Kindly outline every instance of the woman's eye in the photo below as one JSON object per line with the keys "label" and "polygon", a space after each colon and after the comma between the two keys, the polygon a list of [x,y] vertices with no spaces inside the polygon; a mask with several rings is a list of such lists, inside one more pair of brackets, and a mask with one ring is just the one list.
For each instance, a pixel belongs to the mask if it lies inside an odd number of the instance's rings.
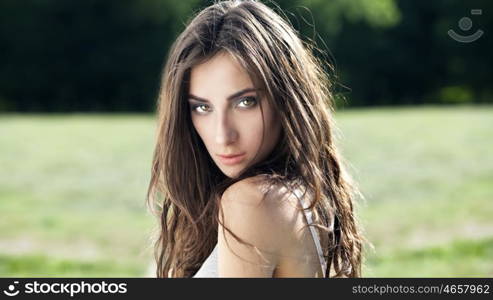
{"label": "woman's eye", "polygon": [[[241,99],[237,102],[239,107],[247,109],[253,107],[257,104],[257,100],[256,97],[246,97]],[[200,114],[205,114],[211,110],[208,104],[196,104],[195,105],[191,105],[191,111]]]}
{"label": "woman's eye", "polygon": [[192,107],[192,111],[194,111],[200,113],[204,113],[208,111],[208,106],[204,104],[199,104],[201,105],[193,105]]}
{"label": "woman's eye", "polygon": [[247,97],[242,99],[238,102],[240,103],[242,107],[247,108],[254,106],[257,102],[256,98],[254,97]]}

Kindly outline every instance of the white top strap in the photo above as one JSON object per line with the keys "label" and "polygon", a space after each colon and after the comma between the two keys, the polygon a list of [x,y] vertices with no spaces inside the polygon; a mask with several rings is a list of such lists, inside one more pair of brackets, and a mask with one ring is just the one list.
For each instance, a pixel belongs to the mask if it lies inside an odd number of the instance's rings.
{"label": "white top strap", "polygon": [[[325,278],[325,274],[327,265],[325,258],[324,258],[319,235],[315,227],[313,226],[308,226],[311,232],[316,248],[319,257],[320,263],[322,267],[323,275]],[[305,216],[307,221],[307,224],[313,224],[312,215],[312,211],[308,210],[302,210],[305,212]],[[307,208],[309,206],[304,206],[302,194],[300,190],[296,188],[295,192],[298,199],[300,203],[303,208]]]}

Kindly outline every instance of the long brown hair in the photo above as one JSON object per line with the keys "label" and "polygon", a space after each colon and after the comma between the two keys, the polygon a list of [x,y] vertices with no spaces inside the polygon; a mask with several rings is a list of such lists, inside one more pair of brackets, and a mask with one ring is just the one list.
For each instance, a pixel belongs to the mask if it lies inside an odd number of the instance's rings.
{"label": "long brown hair", "polygon": [[[158,124],[151,178],[147,193],[147,204],[160,220],[159,232],[155,245],[156,273],[158,277],[192,277],[217,243],[219,200],[225,189],[233,183],[256,174],[266,174],[273,182],[282,182],[286,187],[288,182],[295,182],[307,188],[313,196],[310,209],[315,208],[316,219],[322,222],[317,226],[330,237],[324,252],[328,262],[325,277],[330,277],[332,264],[334,277],[361,277],[363,237],[357,225],[353,207],[355,196],[359,194],[347,173],[334,143],[333,97],[329,77],[322,67],[324,63],[311,52],[314,46],[301,40],[289,23],[268,6],[256,1],[235,1],[218,2],[202,10],[191,20],[172,46],[163,73],[157,108]],[[282,125],[282,133],[279,142],[267,159],[247,169],[235,179],[226,177],[213,162],[192,124],[187,99],[191,68],[221,52],[227,52],[242,65],[258,88],[279,114]]]}

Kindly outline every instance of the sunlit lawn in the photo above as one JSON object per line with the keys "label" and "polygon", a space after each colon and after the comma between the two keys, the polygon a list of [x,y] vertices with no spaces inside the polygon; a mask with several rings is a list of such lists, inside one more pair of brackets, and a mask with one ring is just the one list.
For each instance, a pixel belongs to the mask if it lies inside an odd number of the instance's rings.
{"label": "sunlit lawn", "polygon": [[[154,138],[155,120],[153,115],[77,115],[0,115],[0,276],[59,276],[114,277],[145,276],[151,257],[149,237],[154,225],[153,217],[147,212],[144,201],[149,177]],[[340,141],[344,154],[351,165],[350,169],[367,199],[358,205],[358,213],[368,239],[375,245],[375,251],[369,250],[363,276],[368,277],[464,277],[493,276],[493,119],[493,107],[443,107],[349,110],[337,112],[336,119],[341,130]]]}

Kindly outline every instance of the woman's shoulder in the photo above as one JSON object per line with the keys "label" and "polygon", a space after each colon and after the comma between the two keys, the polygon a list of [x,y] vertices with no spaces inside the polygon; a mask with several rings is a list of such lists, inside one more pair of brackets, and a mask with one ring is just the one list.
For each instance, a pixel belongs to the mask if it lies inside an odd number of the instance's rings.
{"label": "woman's shoulder", "polygon": [[269,249],[272,253],[276,253],[292,244],[297,235],[296,231],[298,222],[298,214],[296,211],[299,207],[293,199],[291,192],[281,185],[270,183],[263,175],[259,175],[244,179],[233,184],[224,192],[221,201],[221,210],[218,216],[220,221],[236,235],[257,246],[261,249]]}
{"label": "woman's shoulder", "polygon": [[235,205],[260,208],[270,210],[274,210],[280,213],[285,206],[295,204],[296,195],[296,191],[287,188],[287,186],[280,181],[272,181],[269,175],[262,174],[250,177],[241,180],[233,184],[226,189],[222,196],[222,200],[228,205]]}
{"label": "woman's shoulder", "polygon": [[230,186],[223,194],[221,201],[221,211],[218,218],[223,222],[223,217],[227,219],[225,223],[231,225],[240,231],[244,231],[247,235],[254,235],[258,233],[264,235],[277,236],[281,235],[285,238],[294,238],[298,235],[297,231],[303,214],[301,210],[301,206],[295,191],[289,188],[281,182],[276,182],[263,175],[256,176],[247,178],[237,182]]}

